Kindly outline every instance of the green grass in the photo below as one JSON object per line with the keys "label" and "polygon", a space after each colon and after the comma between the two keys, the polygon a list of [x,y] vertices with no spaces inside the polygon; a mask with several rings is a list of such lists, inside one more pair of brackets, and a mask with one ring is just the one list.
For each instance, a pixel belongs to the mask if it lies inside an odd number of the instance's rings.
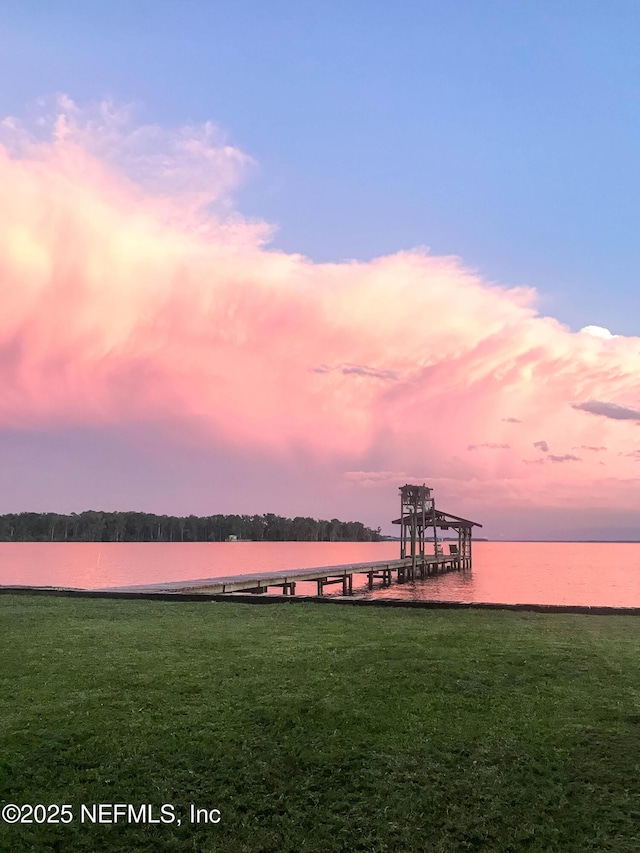
{"label": "green grass", "polygon": [[[91,600],[3,595],[0,599],[0,803],[71,803],[77,816],[80,803],[173,803],[183,819],[181,826],[91,826],[78,822],[58,827],[0,825],[0,849],[8,851],[231,851],[286,853],[358,851],[634,851],[640,848],[640,618],[500,612],[384,609],[305,604],[262,605]],[[221,809],[219,826],[189,825],[187,804]]]}

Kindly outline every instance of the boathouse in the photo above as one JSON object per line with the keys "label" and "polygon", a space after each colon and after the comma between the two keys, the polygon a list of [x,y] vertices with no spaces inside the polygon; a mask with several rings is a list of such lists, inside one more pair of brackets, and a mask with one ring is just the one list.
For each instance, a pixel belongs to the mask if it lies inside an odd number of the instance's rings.
{"label": "boathouse", "polygon": [[436,509],[432,489],[424,485],[405,485],[400,487],[401,517],[392,521],[400,526],[400,555],[401,561],[411,557],[411,561],[403,570],[399,570],[399,581],[401,572],[407,577],[413,578],[429,573],[429,566],[434,566],[437,570],[439,561],[432,562],[426,560],[426,542],[433,541],[434,557],[445,557],[438,535],[438,531],[452,530],[457,533],[457,543],[449,543],[450,557],[455,559],[447,561],[458,569],[471,569],[472,551],[471,550],[473,526],[482,527],[480,523]]}

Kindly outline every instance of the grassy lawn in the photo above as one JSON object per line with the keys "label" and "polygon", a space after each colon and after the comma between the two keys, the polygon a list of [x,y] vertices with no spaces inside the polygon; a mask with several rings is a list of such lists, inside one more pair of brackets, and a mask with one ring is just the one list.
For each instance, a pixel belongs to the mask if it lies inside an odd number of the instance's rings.
{"label": "grassy lawn", "polygon": [[[0,826],[1,851],[262,851],[269,853],[356,851],[631,851],[640,851],[640,618],[475,611],[439,611],[336,607],[310,604],[260,606],[207,603],[171,603],[0,596],[0,803],[71,803],[76,819],[66,826]],[[182,825],[82,825],[80,803],[152,803],[156,819],[162,804],[173,804]],[[190,824],[188,804],[221,811],[218,825]]]}

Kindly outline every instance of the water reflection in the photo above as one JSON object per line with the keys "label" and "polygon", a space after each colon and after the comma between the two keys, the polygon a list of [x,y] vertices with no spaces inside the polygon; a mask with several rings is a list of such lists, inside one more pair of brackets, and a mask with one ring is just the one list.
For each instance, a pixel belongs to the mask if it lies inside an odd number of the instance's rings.
{"label": "water reflection", "polygon": [[[253,572],[312,567],[398,558],[398,543],[270,543],[0,543],[0,583],[6,585],[57,586],[95,588],[221,577]],[[365,597],[401,598],[482,602],[598,605],[605,606],[640,606],[640,543],[508,543],[478,542],[473,545],[473,571],[454,572],[420,581],[367,590],[365,575],[354,579],[354,592]],[[298,594],[316,594],[316,583],[298,584]],[[341,593],[338,585],[326,591],[333,596]]]}
{"label": "water reflection", "polygon": [[398,558],[398,543],[312,543],[308,542],[162,543],[55,543],[0,543],[0,585],[57,586],[80,588],[100,588],[221,577],[255,572],[312,567]]}
{"label": "water reflection", "polygon": [[640,543],[504,543],[481,542],[474,545],[473,571],[452,573],[412,584],[410,590],[395,586],[387,590],[373,590],[372,597],[398,597],[402,598],[482,602],[555,604],[570,604],[590,606],[640,606]]}

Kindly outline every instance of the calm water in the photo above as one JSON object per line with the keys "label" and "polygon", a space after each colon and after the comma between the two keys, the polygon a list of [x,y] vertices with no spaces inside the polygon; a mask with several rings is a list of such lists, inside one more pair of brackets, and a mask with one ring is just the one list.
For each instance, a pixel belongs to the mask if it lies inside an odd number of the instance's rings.
{"label": "calm water", "polygon": [[[210,578],[288,568],[301,568],[398,558],[399,543],[287,543],[0,543],[0,585],[38,585],[95,588]],[[473,547],[473,572],[448,574],[413,583],[375,589],[370,594],[362,586],[359,593],[378,597],[519,603],[572,604],[640,607],[640,544],[538,543],[477,542]],[[299,584],[298,593],[315,593],[315,584]]]}

